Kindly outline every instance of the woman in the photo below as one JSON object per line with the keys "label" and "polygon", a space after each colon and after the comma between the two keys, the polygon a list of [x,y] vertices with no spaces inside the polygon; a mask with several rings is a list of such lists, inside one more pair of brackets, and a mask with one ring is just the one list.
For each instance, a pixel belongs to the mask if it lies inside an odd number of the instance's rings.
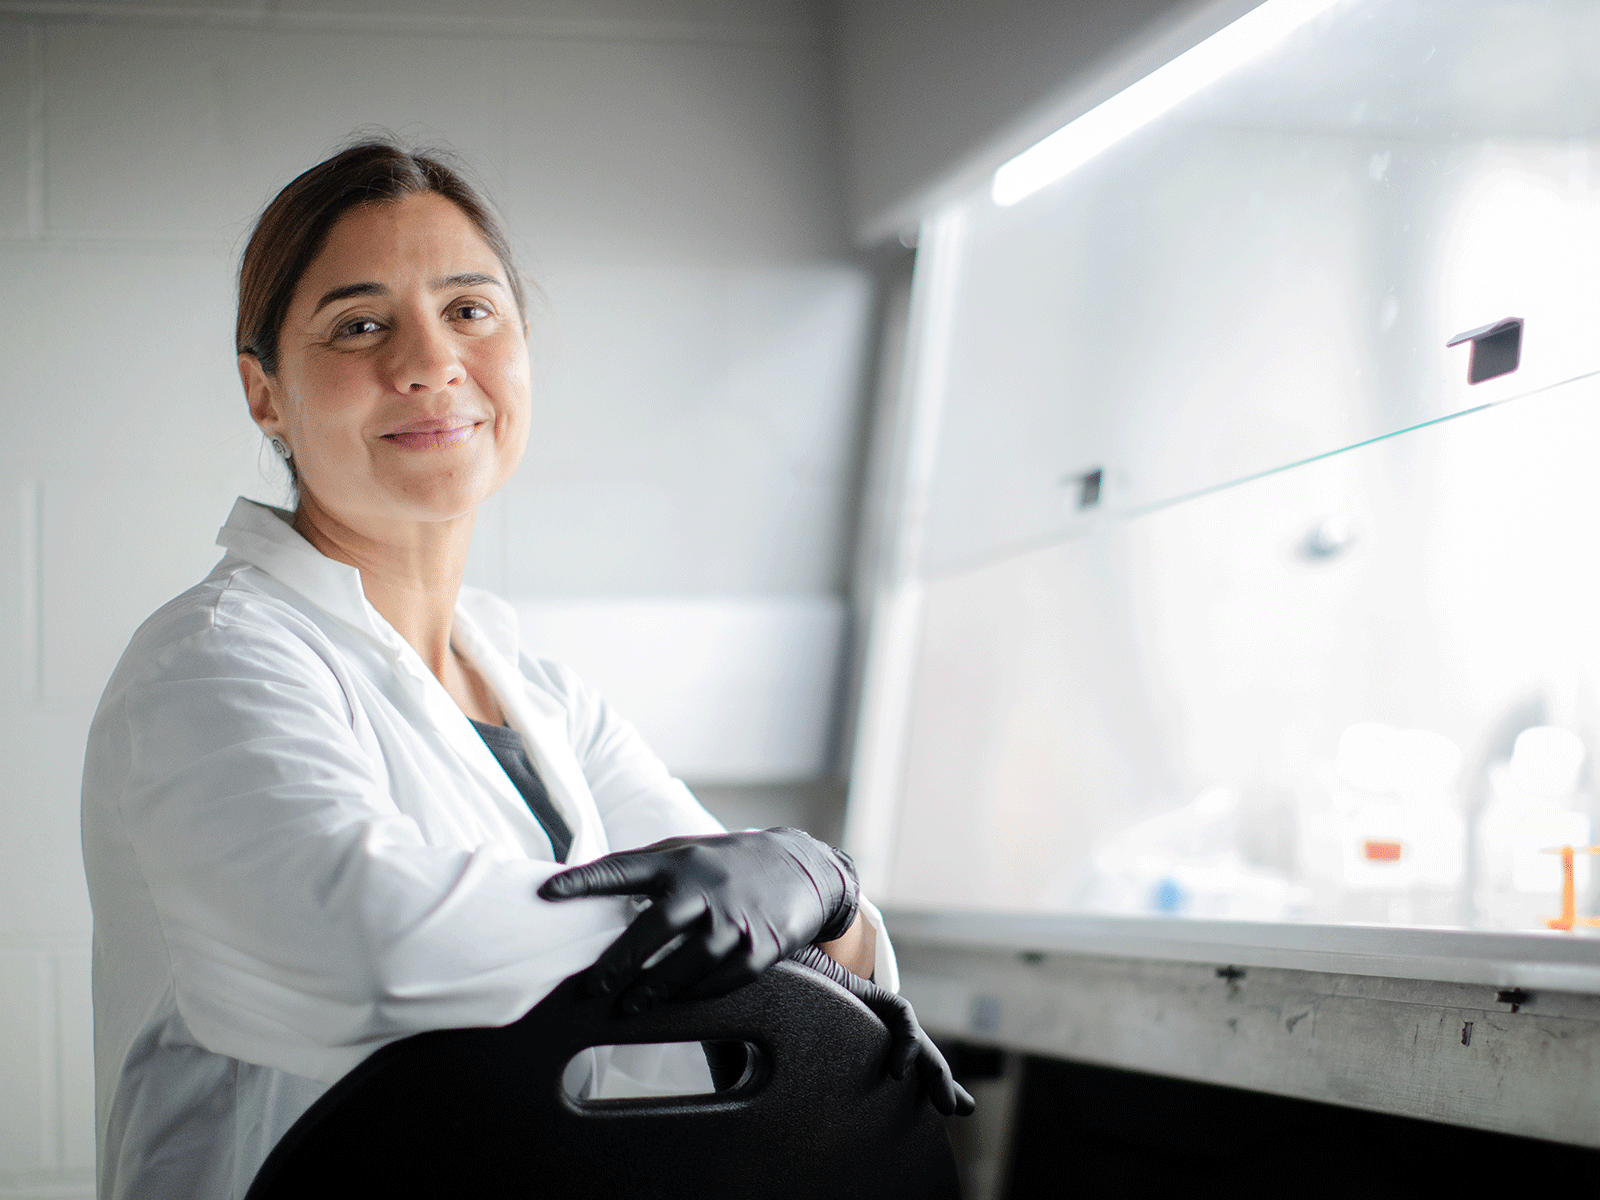
{"label": "woman", "polygon": [[[295,179],[264,211],[241,261],[237,351],[250,413],[291,470],[299,500],[292,514],[240,499],[217,540],[227,553],[208,578],[161,609],[139,629],[108,685],[89,735],[83,794],[83,848],[95,916],[94,969],[101,1197],[242,1196],[270,1147],[325,1088],[382,1044],[425,1029],[508,1024],[565,977],[593,964],[592,985],[632,1012],[671,995],[711,995],[742,984],[779,957],[802,952],[859,991],[871,975],[895,989],[893,957],[876,910],[858,899],[849,860],[796,830],[728,835],[599,698],[562,667],[521,657],[511,608],[460,583],[477,508],[517,469],[529,433],[530,379],[522,289],[503,230],[482,198],[442,163],[380,143],[356,145]],[[970,1105],[903,1007],[896,1062],[916,1060],[941,1106]],[[630,894],[654,899],[631,926]]]}

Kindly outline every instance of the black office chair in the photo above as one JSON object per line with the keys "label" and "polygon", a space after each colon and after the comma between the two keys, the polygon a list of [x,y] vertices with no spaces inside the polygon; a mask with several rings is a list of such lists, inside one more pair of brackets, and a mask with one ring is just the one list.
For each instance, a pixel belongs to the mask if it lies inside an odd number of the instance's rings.
{"label": "black office chair", "polygon": [[[852,1197],[892,1200],[959,1200],[954,1157],[941,1119],[924,1096],[915,1074],[896,1082],[883,1069],[889,1034],[877,1017],[843,989],[803,967],[781,962],[750,984],[720,999],[664,1006],[638,1016],[618,1017],[610,999],[588,998],[570,977],[518,1022],[504,1028],[437,1031],[414,1036],[379,1050],[334,1086],[296,1122],[264,1163],[245,1200],[299,1200],[323,1194],[350,1197],[569,1198],[573,1200],[829,1200]],[[590,1045],[692,1042],[748,1043],[756,1049],[738,1081],[716,1094],[625,1100],[573,1100],[563,1091],[562,1074],[571,1057]]]}

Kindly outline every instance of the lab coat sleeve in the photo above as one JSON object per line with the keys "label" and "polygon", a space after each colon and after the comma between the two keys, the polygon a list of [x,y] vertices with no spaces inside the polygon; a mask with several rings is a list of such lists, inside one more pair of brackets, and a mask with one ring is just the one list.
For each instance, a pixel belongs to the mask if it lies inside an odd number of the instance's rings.
{"label": "lab coat sleeve", "polygon": [[133,676],[114,681],[91,734],[85,786],[112,795],[165,933],[178,1010],[201,1046],[218,1053],[331,1083],[383,1043],[425,1029],[506,1024],[522,1015],[564,977],[588,965],[626,926],[622,902],[602,899],[554,905],[537,899],[534,889],[558,867],[494,844],[468,848],[432,847],[386,792],[381,769],[360,742],[336,670],[293,634],[234,636],[214,625],[170,643]]}
{"label": "lab coat sleeve", "polygon": [[[636,730],[590,687],[569,670],[555,663],[523,661],[523,672],[561,695],[569,715],[569,734],[606,827],[608,839],[614,851],[646,845],[666,837],[721,832],[723,826],[703,808],[648,747]],[[875,982],[892,992],[898,992],[899,980],[895,954],[881,912],[863,896],[861,913],[875,931]]]}

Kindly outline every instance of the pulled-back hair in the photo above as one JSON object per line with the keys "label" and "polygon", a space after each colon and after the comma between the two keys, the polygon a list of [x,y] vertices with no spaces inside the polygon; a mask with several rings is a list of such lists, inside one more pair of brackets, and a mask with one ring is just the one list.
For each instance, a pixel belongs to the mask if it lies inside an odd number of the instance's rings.
{"label": "pulled-back hair", "polygon": [[344,214],[362,205],[395,202],[409,195],[432,192],[452,202],[465,214],[500,261],[520,311],[525,313],[524,291],[505,229],[486,198],[457,172],[432,154],[409,151],[387,141],[370,140],[357,143],[301,174],[278,193],[259,218],[243,254],[239,274],[239,296],[236,331],[236,352],[254,356],[268,375],[276,375],[281,328],[298,283],[322,249],[331,228]]}

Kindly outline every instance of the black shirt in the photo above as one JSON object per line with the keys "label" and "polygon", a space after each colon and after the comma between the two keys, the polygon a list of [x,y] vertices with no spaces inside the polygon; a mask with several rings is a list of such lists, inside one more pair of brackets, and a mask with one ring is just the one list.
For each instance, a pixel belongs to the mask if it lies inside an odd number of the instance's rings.
{"label": "black shirt", "polygon": [[508,726],[496,726],[472,720],[473,725],[517,789],[549,837],[557,861],[565,863],[573,840],[572,831],[553,803],[532,762],[521,734]]}

